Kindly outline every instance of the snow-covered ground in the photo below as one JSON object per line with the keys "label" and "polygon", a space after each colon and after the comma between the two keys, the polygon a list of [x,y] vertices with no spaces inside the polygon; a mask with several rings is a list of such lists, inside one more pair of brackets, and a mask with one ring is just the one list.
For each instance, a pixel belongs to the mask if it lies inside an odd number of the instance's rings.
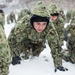
{"label": "snow-covered ground", "polygon": [[[9,71],[9,75],[74,75],[75,73],[75,64],[71,64],[70,62],[66,62],[63,60],[62,59],[63,65],[63,66],[69,69],[69,70],[64,72],[57,70],[56,74],[54,71],[54,66],[52,57],[50,53],[50,49],[47,43],[46,46],[46,47],[43,51],[43,53],[42,51],[39,57],[34,57],[27,60],[23,60],[22,59],[21,64],[15,65],[14,67],[11,63]],[[5,26],[5,33],[7,38],[10,33],[11,29],[15,24],[16,23],[9,24],[8,25],[6,21]],[[63,49],[64,48],[66,47],[64,43]]]}

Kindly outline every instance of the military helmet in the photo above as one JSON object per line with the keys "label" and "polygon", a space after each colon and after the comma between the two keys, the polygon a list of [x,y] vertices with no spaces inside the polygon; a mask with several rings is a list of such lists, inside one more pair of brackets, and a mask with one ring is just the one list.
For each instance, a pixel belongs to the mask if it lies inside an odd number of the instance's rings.
{"label": "military helmet", "polygon": [[32,12],[33,15],[30,19],[30,23],[33,27],[34,29],[33,22],[47,22],[47,26],[49,23],[49,17],[48,19],[49,15],[47,9],[44,4],[43,2],[39,1],[34,8],[34,10]]}
{"label": "military helmet", "polygon": [[57,7],[55,3],[51,3],[49,7],[49,9],[57,9]]}
{"label": "military helmet", "polygon": [[52,14],[59,13],[59,9],[58,11],[56,4],[55,6],[55,3],[51,3],[51,4],[48,8],[50,14]]}
{"label": "military helmet", "polygon": [[48,11],[44,3],[40,1],[35,5],[33,12],[32,10],[32,14],[33,14],[44,17],[49,17]]}

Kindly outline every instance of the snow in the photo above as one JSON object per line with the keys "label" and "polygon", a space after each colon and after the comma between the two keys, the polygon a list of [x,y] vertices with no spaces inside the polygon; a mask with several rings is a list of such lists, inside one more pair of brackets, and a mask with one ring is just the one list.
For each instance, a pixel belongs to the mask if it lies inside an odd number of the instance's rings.
{"label": "snow", "polygon": [[[75,64],[69,63],[71,62],[66,62],[63,60],[62,59],[63,65],[63,66],[69,69],[69,70],[64,72],[57,70],[57,72],[54,72],[54,66],[52,57],[50,51],[50,49],[47,43],[46,42],[46,47],[41,53],[39,57],[34,57],[27,60],[24,60],[24,58],[21,62],[21,64],[18,64],[14,66],[11,64],[10,63],[9,71],[9,75],[74,75],[75,73]],[[15,23],[7,24],[7,21],[5,24],[5,32],[7,39],[9,35],[12,28],[14,27]],[[66,43],[64,40],[64,45],[61,47],[66,48]],[[7,15],[6,16],[7,18]]]}

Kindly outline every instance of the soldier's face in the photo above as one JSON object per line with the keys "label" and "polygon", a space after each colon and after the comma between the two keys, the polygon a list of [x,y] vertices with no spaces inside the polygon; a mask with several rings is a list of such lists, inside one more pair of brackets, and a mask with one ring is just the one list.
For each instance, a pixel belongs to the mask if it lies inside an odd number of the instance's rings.
{"label": "soldier's face", "polygon": [[48,22],[33,22],[33,25],[37,32],[41,33],[46,27],[47,23]]}
{"label": "soldier's face", "polygon": [[53,22],[59,17],[57,16],[50,16],[50,20]]}

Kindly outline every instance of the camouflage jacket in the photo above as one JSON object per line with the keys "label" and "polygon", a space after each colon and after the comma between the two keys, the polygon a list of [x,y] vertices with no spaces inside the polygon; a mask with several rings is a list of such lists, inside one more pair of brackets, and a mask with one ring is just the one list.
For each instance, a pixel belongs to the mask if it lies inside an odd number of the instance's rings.
{"label": "camouflage jacket", "polygon": [[21,10],[18,14],[18,21],[23,18],[23,17],[27,15],[31,15],[31,11],[27,9],[25,9]]}
{"label": "camouflage jacket", "polygon": [[68,39],[71,38],[75,37],[75,19],[74,17],[71,21],[70,25],[68,25],[68,27],[66,29]]}
{"label": "camouflage jacket", "polygon": [[60,43],[62,44],[64,37],[64,22],[62,18],[60,17],[59,16],[56,20],[56,21],[53,22],[54,25],[59,36]]}
{"label": "camouflage jacket", "polygon": [[48,40],[50,48],[51,46],[51,51],[53,59],[54,59],[54,63],[55,67],[57,66],[61,66],[62,64],[60,52],[59,47],[58,41],[58,37],[55,30],[53,29],[51,25],[48,25],[47,27],[43,32],[39,33],[31,26],[33,25],[30,25],[29,19],[30,21],[29,17],[27,21],[26,19],[27,23],[26,21],[22,26],[22,22],[21,25],[19,22],[18,24],[11,32],[8,39],[10,47],[12,50],[15,49],[13,52],[14,54],[15,50],[19,50],[18,47],[18,43],[19,43],[26,39],[26,43],[28,43],[28,41],[27,41],[28,39],[31,43],[35,44],[39,44],[40,42],[45,45],[45,42],[47,38]]}

